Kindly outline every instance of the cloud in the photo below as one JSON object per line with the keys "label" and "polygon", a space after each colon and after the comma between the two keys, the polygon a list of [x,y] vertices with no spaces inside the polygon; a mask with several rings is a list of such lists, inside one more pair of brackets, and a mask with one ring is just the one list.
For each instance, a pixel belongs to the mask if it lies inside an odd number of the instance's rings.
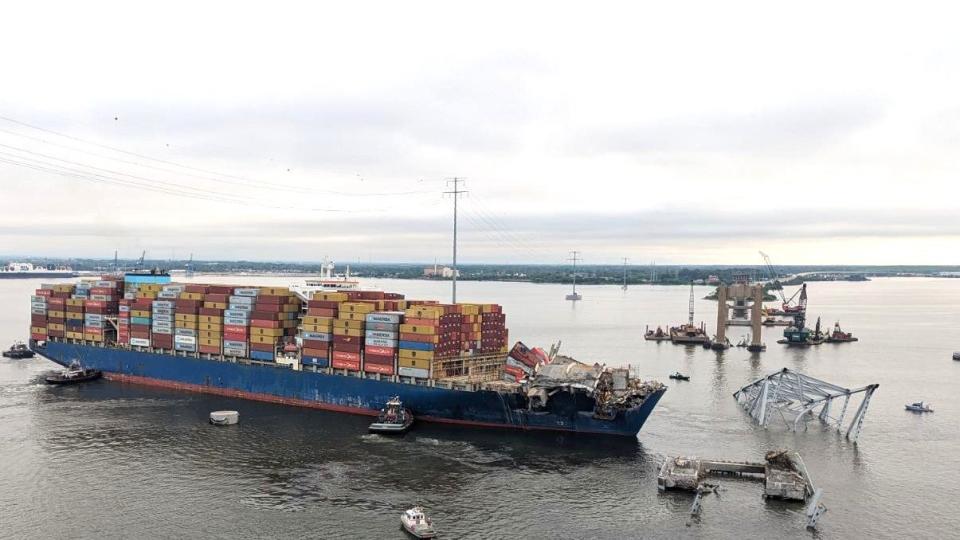
{"label": "cloud", "polygon": [[838,99],[814,104],[797,104],[774,109],[758,110],[737,114],[707,114],[646,122],[642,120],[630,125],[612,126],[590,130],[575,137],[570,146],[586,153],[626,153],[640,156],[664,153],[778,154],[804,154],[829,145],[880,120],[883,116],[883,109],[877,102],[867,99],[849,100]]}

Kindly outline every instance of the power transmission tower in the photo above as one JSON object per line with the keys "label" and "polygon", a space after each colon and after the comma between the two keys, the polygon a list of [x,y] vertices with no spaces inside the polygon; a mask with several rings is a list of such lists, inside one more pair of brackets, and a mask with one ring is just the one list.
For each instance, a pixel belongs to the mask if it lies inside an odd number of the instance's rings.
{"label": "power transmission tower", "polygon": [[458,200],[461,195],[469,192],[461,189],[460,184],[465,182],[465,178],[459,177],[454,177],[447,180],[447,186],[453,185],[452,190],[443,192],[446,195],[452,195],[453,201],[453,243],[452,264],[453,268],[452,277],[452,303],[457,303],[456,289],[458,269],[457,266],[457,239],[458,219],[457,215],[458,205]]}

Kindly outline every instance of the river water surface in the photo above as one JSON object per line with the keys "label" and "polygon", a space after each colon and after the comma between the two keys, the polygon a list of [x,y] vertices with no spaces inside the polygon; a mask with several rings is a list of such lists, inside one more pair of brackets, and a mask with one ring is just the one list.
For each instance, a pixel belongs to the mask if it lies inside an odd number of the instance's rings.
{"label": "river water surface", "polygon": [[[960,535],[960,391],[960,364],[950,357],[960,346],[960,279],[899,278],[859,283],[814,283],[809,286],[811,326],[819,314],[827,326],[838,320],[862,341],[792,350],[775,343],[783,328],[764,329],[768,351],[756,355],[737,348],[722,353],[643,341],[644,326],[685,321],[688,287],[582,287],[583,302],[565,302],[566,286],[460,282],[460,300],[503,303],[511,338],[544,347],[559,339],[564,353],[584,361],[631,366],[644,378],[656,378],[671,386],[635,441],[528,434],[422,425],[400,440],[367,435],[368,418],[99,381],[74,388],[45,387],[39,377],[56,366],[44,359],[0,362],[0,538],[181,538],[186,537],[405,538],[398,525],[400,512],[418,502],[425,506],[445,538],[945,538]],[[803,505],[763,501],[761,483],[722,479],[723,492],[706,497],[701,517],[690,519],[688,494],[658,494],[655,483],[658,464],[667,454],[760,461],[765,450],[782,447],[799,449],[829,509],[815,534],[804,530]],[[850,388],[879,382],[858,445],[813,420],[806,431],[792,432],[775,418],[765,430],[756,426],[731,396],[739,387],[785,366]],[[28,336],[29,296],[40,280],[1,280],[0,289],[0,346]],[[369,280],[363,284],[406,294],[408,298],[449,298],[448,282]],[[195,277],[192,281],[288,285],[296,279],[271,277]],[[209,411],[226,408],[241,411],[241,425],[217,429],[206,422]],[[716,303],[701,299],[710,289],[697,287],[697,321],[715,322]],[[904,411],[905,402],[931,401],[936,412],[923,416]],[[692,376],[690,382],[669,381],[666,376],[677,369]],[[746,328],[729,332],[734,343]]]}

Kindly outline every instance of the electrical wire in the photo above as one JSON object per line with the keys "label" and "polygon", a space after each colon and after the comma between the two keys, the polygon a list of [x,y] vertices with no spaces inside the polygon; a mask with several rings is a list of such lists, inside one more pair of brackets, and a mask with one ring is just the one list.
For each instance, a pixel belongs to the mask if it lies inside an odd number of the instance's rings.
{"label": "electrical wire", "polygon": [[234,179],[234,182],[211,176],[203,176],[192,173],[178,172],[163,168],[104,155],[60,144],[8,130],[0,129],[1,132],[70,150],[87,154],[128,164],[192,177],[234,186],[238,184],[257,189],[262,189],[288,191],[299,193],[333,195],[349,197],[371,197],[404,196],[432,193],[426,190],[418,190],[391,192],[360,193],[308,188],[286,184],[262,181],[200,168],[125,150],[112,146],[85,140],[71,135],[23,122],[0,114],[0,119],[18,125],[85,144],[109,150],[115,152],[200,173]]}

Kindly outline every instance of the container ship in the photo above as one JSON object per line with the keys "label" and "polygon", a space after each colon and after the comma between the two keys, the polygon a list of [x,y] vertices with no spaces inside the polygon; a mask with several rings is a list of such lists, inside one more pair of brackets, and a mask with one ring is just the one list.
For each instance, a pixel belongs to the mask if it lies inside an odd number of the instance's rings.
{"label": "container ship", "polygon": [[295,288],[186,284],[172,283],[168,275],[105,276],[72,284],[42,285],[31,298],[30,348],[64,367],[77,359],[84,367],[100,369],[111,380],[372,416],[397,395],[419,420],[483,427],[585,433],[635,438],[667,388],[659,382],[636,379],[628,369],[588,364],[517,343],[509,348],[505,314],[499,304],[444,304],[429,300],[411,300],[398,293],[354,289],[304,292]]}
{"label": "container ship", "polygon": [[18,262],[11,262],[0,267],[0,279],[50,278],[72,278],[78,275],[72,268],[63,266],[36,266],[30,263]]}

